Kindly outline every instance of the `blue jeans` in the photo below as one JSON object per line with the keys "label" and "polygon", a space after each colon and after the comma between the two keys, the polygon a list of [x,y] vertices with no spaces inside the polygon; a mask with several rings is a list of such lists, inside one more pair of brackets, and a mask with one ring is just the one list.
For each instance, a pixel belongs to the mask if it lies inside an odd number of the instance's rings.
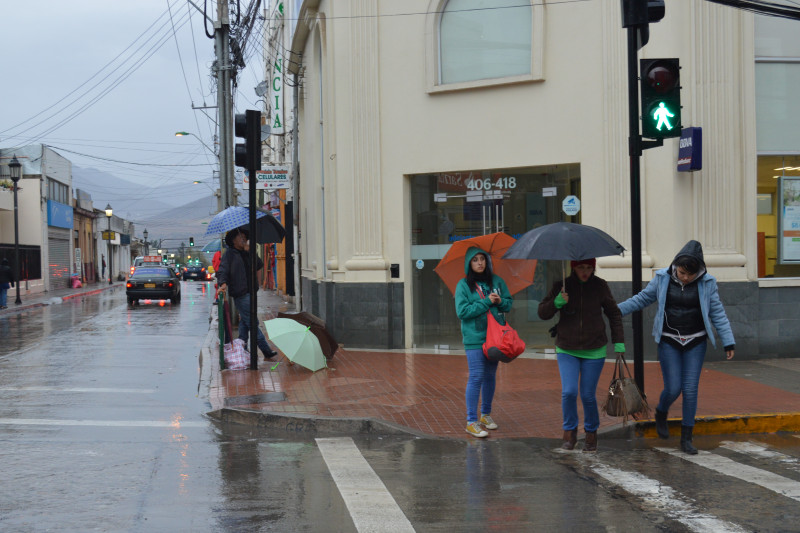
{"label": "blue jeans", "polygon": [[490,362],[484,355],[482,349],[467,349],[466,353],[469,373],[466,392],[467,423],[478,422],[478,416],[477,410],[479,397],[481,400],[481,415],[490,415],[496,383],[496,374],[499,362]]}
{"label": "blue jeans", "polygon": [[700,376],[707,348],[707,341],[686,350],[675,346],[662,340],[658,345],[658,355],[663,376],[664,386],[657,409],[662,412],[667,413],[673,402],[682,394],[682,426],[694,426],[697,407],[698,389]]}
{"label": "blue jeans", "polygon": [[580,392],[584,415],[584,431],[589,432],[596,432],[599,426],[599,413],[596,396],[596,391],[600,376],[605,363],[605,358],[595,359],[582,358],[559,352],[557,356],[562,385],[562,396],[563,430],[575,430],[578,426],[577,397]]}
{"label": "blue jeans", "polygon": [[[248,338],[251,323],[250,306],[250,294],[247,294],[233,299],[240,316],[239,325],[238,337],[244,341],[248,350],[250,349]],[[259,348],[264,354],[268,354],[272,351],[262,331],[257,326],[257,344]]]}
{"label": "blue jeans", "polygon": [[8,289],[2,288],[0,288],[0,307],[6,307],[7,303],[7,293]]}

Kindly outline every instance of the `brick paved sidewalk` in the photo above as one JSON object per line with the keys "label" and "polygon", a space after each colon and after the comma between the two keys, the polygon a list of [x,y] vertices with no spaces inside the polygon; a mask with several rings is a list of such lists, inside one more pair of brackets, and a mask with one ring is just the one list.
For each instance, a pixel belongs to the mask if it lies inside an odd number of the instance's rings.
{"label": "brick paved sidewalk", "polygon": [[[465,432],[465,413],[464,398],[467,379],[467,366],[464,354],[363,351],[340,348],[327,369],[312,373],[280,356],[271,361],[260,360],[258,371],[219,371],[218,357],[212,356],[209,399],[214,410],[225,408],[287,416],[298,415],[315,418],[351,418],[384,420],[426,434],[443,437],[470,438]],[[525,357],[510,364],[500,364],[497,376],[497,387],[492,415],[500,429],[490,432],[490,438],[561,437],[560,380],[556,360]],[[700,382],[698,418],[746,417],[784,413],[791,418],[790,425],[800,423],[800,394],[717,370],[705,368]],[[651,408],[655,407],[662,385],[660,367],[654,363],[645,363],[645,386]],[[598,401],[602,404],[613,372],[613,363],[607,362],[598,387]],[[621,420],[601,413],[601,432],[619,427]],[[671,418],[680,418],[681,404],[680,399],[671,408]],[[761,424],[750,429],[770,431],[770,426]],[[215,339],[211,355],[218,354],[218,345]],[[697,432],[713,432],[698,427]]]}

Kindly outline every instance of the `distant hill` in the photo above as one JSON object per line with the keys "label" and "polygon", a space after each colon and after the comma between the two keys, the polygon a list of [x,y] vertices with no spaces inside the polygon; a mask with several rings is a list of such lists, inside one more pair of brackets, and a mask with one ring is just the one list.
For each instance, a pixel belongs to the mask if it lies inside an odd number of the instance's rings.
{"label": "distant hill", "polygon": [[[91,196],[95,208],[102,209],[109,203],[115,214],[135,223],[135,235],[141,239],[144,228],[148,230],[148,240],[162,239],[164,247],[178,248],[183,241],[188,248],[190,236],[194,238],[196,248],[199,249],[216,236],[204,236],[208,223],[216,211],[216,199],[208,189],[194,189],[192,195],[185,194],[188,186],[149,187],[120,178],[112,174],[92,168],[83,168],[73,165],[73,188],[88,192]],[[197,200],[198,193],[203,196]]]}
{"label": "distant hill", "polygon": [[216,210],[216,198],[209,196],[178,207],[172,208],[137,221],[137,231],[139,235],[143,228],[147,227],[149,240],[163,239],[162,247],[172,249],[178,248],[182,241],[188,248],[190,236],[194,238],[195,248],[200,249],[207,243],[215,238],[215,235],[206,236],[207,223],[211,220]]}

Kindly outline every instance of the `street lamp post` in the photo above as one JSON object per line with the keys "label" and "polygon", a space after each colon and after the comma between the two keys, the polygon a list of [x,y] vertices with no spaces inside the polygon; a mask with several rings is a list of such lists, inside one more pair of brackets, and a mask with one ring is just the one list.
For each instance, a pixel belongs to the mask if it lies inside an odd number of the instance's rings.
{"label": "street lamp post", "polygon": [[220,167],[220,193],[219,202],[223,208],[236,204],[231,198],[233,197],[233,179],[228,170],[223,169],[224,165],[223,160],[224,153],[219,153],[210,147],[197,135],[190,132],[182,131],[175,132],[175,137],[191,136],[195,137],[208,151],[216,157]]}
{"label": "street lamp post", "polygon": [[21,304],[20,293],[20,272],[18,224],[18,183],[21,178],[22,173],[21,168],[21,164],[14,155],[9,165],[10,173],[14,186],[13,190],[14,210],[14,239],[15,261],[15,273],[16,295],[15,304]]}
{"label": "street lamp post", "polygon": [[145,247],[144,255],[149,255],[148,236],[148,232],[146,228],[143,232],[144,243]]}
{"label": "street lamp post", "polygon": [[107,252],[109,256],[108,267],[109,265],[109,285],[113,284],[112,283],[113,277],[113,261],[111,249],[111,234],[110,223],[113,211],[109,203],[104,210],[108,220],[108,235],[107,233],[108,241],[108,250]]}

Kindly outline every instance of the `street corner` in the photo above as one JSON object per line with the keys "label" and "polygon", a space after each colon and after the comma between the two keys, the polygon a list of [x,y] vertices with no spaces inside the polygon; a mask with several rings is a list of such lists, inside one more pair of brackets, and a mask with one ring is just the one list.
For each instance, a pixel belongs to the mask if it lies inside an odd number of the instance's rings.
{"label": "street corner", "polygon": [[[698,435],[752,434],[757,433],[800,432],[800,412],[792,412],[790,413],[774,413],[718,416],[696,418],[693,434]],[[654,419],[646,421],[636,422],[628,433],[644,439],[657,439]],[[679,418],[668,419],[671,434],[680,434],[681,422]]]}
{"label": "street corner", "polygon": [[361,436],[365,435],[382,436],[407,436],[423,438],[435,438],[435,436],[428,435],[393,423],[371,418],[320,417],[311,415],[276,413],[257,410],[223,408],[206,413],[207,417],[220,423],[246,425],[257,428],[275,436],[298,438],[311,438],[341,436]]}

